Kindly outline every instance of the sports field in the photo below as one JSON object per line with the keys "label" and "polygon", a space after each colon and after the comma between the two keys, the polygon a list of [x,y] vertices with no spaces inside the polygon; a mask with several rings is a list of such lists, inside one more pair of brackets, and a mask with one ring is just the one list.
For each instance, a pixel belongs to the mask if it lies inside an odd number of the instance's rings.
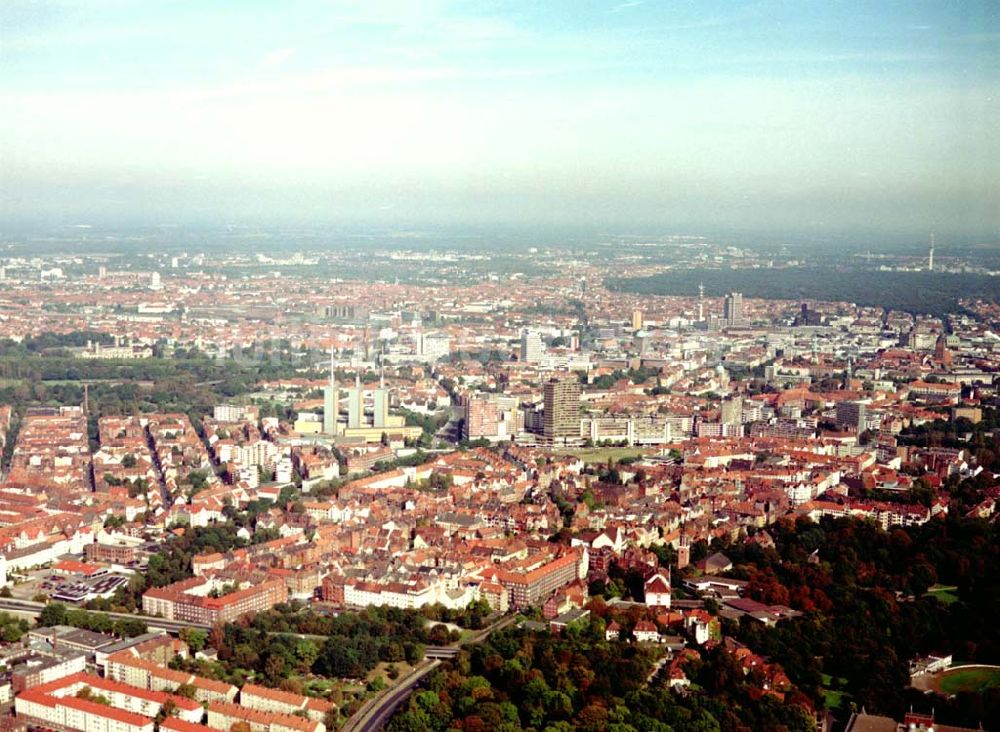
{"label": "sports field", "polygon": [[554,450],[555,454],[570,455],[578,457],[587,463],[605,463],[610,459],[615,462],[623,458],[637,457],[649,453],[650,449],[623,447],[595,447],[593,448],[566,448]]}
{"label": "sports field", "polygon": [[991,688],[1000,687],[1000,667],[995,666],[958,667],[947,670],[935,679],[935,686],[942,692],[948,694],[956,694],[960,692],[968,692],[979,693]]}
{"label": "sports field", "polygon": [[928,590],[926,594],[930,596],[935,597],[945,604],[951,604],[957,601],[958,597],[956,593],[957,587],[946,585],[933,585]]}

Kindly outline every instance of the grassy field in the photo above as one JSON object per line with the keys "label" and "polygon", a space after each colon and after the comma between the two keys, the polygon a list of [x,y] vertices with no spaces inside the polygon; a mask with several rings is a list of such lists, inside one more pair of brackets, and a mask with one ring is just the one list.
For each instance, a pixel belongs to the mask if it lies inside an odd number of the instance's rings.
{"label": "grassy field", "polygon": [[578,457],[587,463],[606,463],[609,458],[616,462],[621,459],[640,456],[646,453],[648,449],[631,447],[599,447],[595,448],[566,448],[553,451],[561,455],[570,455]]}
{"label": "grassy field", "polygon": [[955,593],[957,586],[933,585],[928,590],[927,595],[935,597],[943,603],[949,605],[957,601],[958,597]]}
{"label": "grassy field", "polygon": [[943,692],[949,694],[955,694],[961,692],[971,692],[978,693],[993,688],[1000,687],[1000,667],[976,668],[968,668],[958,667],[944,672],[937,681],[938,688]]}
{"label": "grassy field", "polygon": [[829,690],[825,688],[821,690],[827,709],[832,710],[841,706],[845,692]]}
{"label": "grassy field", "polygon": [[[828,674],[821,674],[821,692],[824,698],[827,709],[831,710],[840,707],[846,694],[845,692],[831,688],[835,683],[835,679]],[[836,685],[846,683],[846,679],[836,678]]]}

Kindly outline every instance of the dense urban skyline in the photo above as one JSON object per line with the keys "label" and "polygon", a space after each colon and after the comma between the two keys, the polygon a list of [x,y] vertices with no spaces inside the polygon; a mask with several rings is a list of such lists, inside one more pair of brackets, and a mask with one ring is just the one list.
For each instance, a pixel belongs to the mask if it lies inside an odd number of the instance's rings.
{"label": "dense urban skyline", "polygon": [[814,231],[935,231],[990,239],[998,233],[1000,16],[992,3],[715,3],[598,2],[498,3],[408,2],[256,3],[211,7],[199,3],[15,1],[2,6],[0,155],[5,163],[0,189],[3,218],[12,222],[333,221],[387,226],[511,223],[620,229],[638,226]]}
{"label": "dense urban skyline", "polygon": [[0,0],[0,729],[9,732],[940,732],[996,732],[1000,709],[1000,190],[1000,14],[991,1],[473,0]]}

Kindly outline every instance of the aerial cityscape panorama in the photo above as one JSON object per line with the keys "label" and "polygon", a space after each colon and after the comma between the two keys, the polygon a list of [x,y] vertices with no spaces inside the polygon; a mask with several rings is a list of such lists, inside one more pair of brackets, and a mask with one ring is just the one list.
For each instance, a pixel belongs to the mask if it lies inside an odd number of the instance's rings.
{"label": "aerial cityscape panorama", "polygon": [[467,0],[4,0],[0,15],[0,732],[1000,732],[1000,6],[995,1]]}

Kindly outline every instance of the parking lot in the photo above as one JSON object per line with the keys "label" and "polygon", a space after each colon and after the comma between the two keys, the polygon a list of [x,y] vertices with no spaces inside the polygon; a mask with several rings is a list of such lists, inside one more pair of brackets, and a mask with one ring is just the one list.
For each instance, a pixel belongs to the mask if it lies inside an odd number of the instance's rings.
{"label": "parking lot", "polygon": [[119,587],[128,583],[129,575],[121,573],[110,573],[89,577],[79,574],[65,574],[55,572],[51,569],[41,569],[26,573],[27,581],[9,585],[13,597],[18,599],[33,600],[41,594],[64,603],[77,604],[101,597],[111,597]]}

